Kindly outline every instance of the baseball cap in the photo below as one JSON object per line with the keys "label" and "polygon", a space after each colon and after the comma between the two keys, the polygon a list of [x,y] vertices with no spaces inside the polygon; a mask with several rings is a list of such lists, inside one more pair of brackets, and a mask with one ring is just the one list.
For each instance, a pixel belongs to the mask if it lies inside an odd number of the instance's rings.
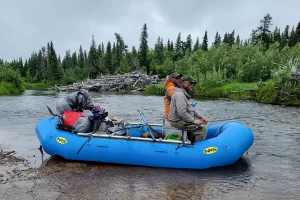
{"label": "baseball cap", "polygon": [[169,77],[170,78],[178,77],[182,77],[182,75],[177,72],[172,73]]}
{"label": "baseball cap", "polygon": [[181,80],[183,81],[181,82],[187,81],[193,84],[197,84],[197,81],[191,77],[189,76],[184,76]]}

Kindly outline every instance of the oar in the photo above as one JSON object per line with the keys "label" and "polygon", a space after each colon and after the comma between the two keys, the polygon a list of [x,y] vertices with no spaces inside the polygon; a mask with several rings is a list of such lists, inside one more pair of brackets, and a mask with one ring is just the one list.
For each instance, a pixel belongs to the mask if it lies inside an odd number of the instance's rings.
{"label": "oar", "polygon": [[147,122],[142,112],[141,113],[139,109],[137,109],[144,123],[148,129],[151,136],[154,141],[156,139],[154,138],[159,138],[160,134],[156,133],[156,132]]}
{"label": "oar", "polygon": [[49,112],[52,116],[56,116],[61,117],[57,114],[54,114],[52,110],[46,105],[47,108]]}

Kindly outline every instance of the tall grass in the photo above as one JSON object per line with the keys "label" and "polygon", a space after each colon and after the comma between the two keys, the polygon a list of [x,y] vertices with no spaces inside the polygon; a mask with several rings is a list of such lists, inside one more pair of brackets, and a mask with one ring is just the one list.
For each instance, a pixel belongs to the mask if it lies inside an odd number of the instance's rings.
{"label": "tall grass", "polygon": [[152,84],[148,86],[145,89],[144,94],[147,95],[156,95],[161,96],[165,95],[165,90],[163,84]]}

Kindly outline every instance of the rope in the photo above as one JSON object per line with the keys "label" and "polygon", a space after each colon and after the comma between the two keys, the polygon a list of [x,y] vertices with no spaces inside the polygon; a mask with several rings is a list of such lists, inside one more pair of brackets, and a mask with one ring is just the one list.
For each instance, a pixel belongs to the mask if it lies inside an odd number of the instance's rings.
{"label": "rope", "polygon": [[256,151],[259,155],[262,155],[263,153],[256,149],[256,147],[253,143],[253,146]]}

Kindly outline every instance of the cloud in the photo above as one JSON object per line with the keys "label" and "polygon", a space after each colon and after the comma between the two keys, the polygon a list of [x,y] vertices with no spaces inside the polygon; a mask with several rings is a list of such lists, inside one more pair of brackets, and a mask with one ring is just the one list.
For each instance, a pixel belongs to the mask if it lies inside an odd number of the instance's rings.
{"label": "cloud", "polygon": [[22,57],[25,59],[31,56],[32,51],[36,51],[52,40],[54,44],[56,52],[64,56],[66,50],[78,51],[80,45],[88,51],[93,33],[97,44],[103,42],[106,47],[108,41],[114,42],[115,38],[114,33],[120,33],[126,43],[130,48],[134,45],[138,48],[140,41],[140,35],[144,23],[147,23],[149,47],[153,48],[158,36],[162,37],[165,43],[169,39],[175,41],[179,32],[181,32],[182,40],[186,38],[188,34],[191,34],[194,42],[198,36],[201,42],[205,32],[208,31],[209,40],[209,44],[211,44],[217,31],[223,36],[225,32],[231,32],[235,29],[235,33],[240,35],[241,39],[249,38],[252,29],[258,27],[260,21],[266,13],[270,13],[273,18],[273,29],[276,25],[283,30],[286,25],[296,26],[300,19],[300,14],[297,9],[300,5],[300,1],[292,0],[284,2],[279,0],[275,1],[267,0],[263,1],[253,0],[229,0],[225,1],[217,0],[206,1],[198,0],[125,0],[91,0],[87,1],[77,0],[68,0],[60,1],[56,0],[48,1],[31,0],[23,1],[15,0],[7,1],[1,0],[0,25],[0,58],[10,61],[15,58]]}

